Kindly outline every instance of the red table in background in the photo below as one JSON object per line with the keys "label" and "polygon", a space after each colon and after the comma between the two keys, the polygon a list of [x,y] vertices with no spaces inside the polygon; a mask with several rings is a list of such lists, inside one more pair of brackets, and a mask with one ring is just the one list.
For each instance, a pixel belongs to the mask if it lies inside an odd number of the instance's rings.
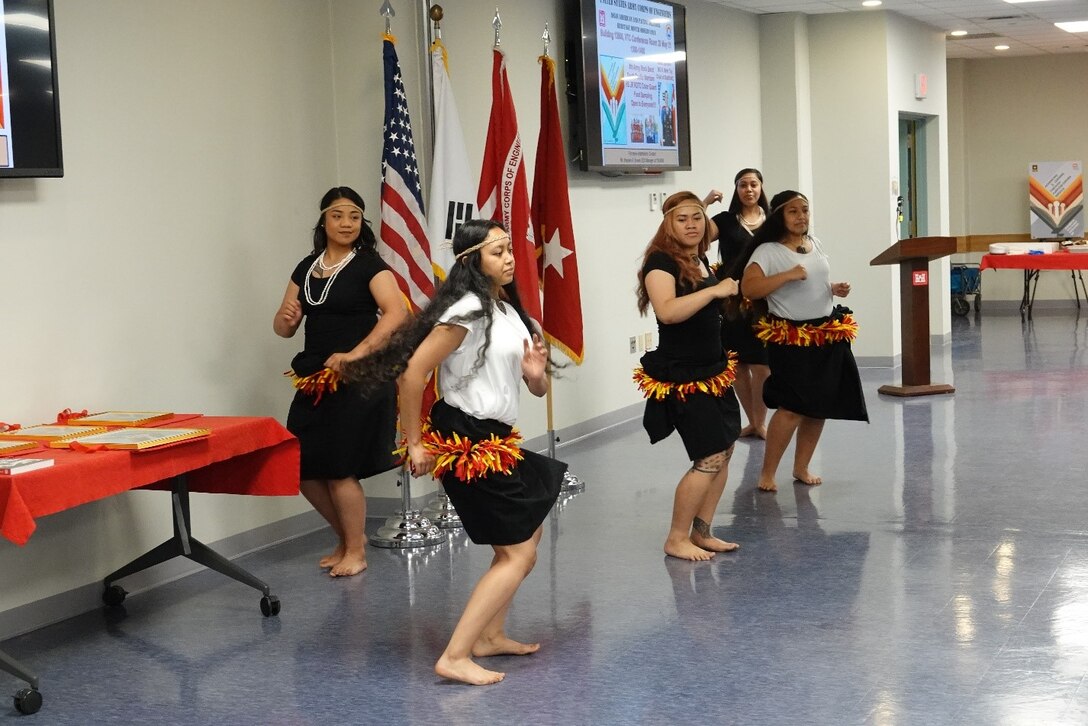
{"label": "red table in background", "polygon": [[1018,269],[1023,271],[1024,277],[1023,293],[1020,310],[1022,316],[1026,313],[1030,320],[1039,275],[1042,270],[1069,270],[1071,275],[1078,308],[1080,307],[1080,292],[1084,290],[1086,302],[1088,302],[1088,290],[1085,286],[1081,271],[1088,268],[1088,253],[1074,253],[1063,250],[1054,253],[1036,254],[1008,254],[1002,255],[986,254],[981,257],[980,270],[993,269]]}
{"label": "red table in background", "polygon": [[[0,476],[0,534],[16,544],[24,545],[36,528],[35,519],[137,488],[171,490],[174,536],[105,578],[103,599],[110,605],[119,605],[127,594],[115,581],[181,555],[262,591],[261,610],[267,616],[278,614],[281,605],[265,583],[190,536],[189,492],[282,496],[299,494],[299,447],[297,439],[272,418],[179,416],[158,425],[210,429],[210,437],[151,450],[82,453],[65,449],[43,449],[18,453],[20,458],[53,458],[54,466],[13,476]],[[42,704],[36,677],[0,649],[0,667],[32,685],[15,695],[18,710],[33,714]]]}

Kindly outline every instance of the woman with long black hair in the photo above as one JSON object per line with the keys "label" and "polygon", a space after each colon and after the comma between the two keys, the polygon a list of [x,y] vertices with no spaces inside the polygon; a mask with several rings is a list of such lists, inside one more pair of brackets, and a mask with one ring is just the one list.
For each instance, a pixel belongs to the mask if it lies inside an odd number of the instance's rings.
{"label": "woman with long black hair", "polygon": [[[544,520],[558,496],[566,464],[517,447],[521,437],[513,427],[518,416],[521,380],[535,396],[544,396],[548,387],[548,358],[544,343],[522,307],[514,281],[514,259],[511,238],[499,222],[472,219],[459,229],[452,240],[455,263],[428,307],[395,334],[387,347],[351,366],[350,375],[366,387],[399,378],[400,419],[413,476],[432,474],[441,480],[472,542],[493,547],[493,563],[475,587],[448,644],[434,667],[438,676],[479,686],[501,681],[506,674],[481,667],[471,657],[530,654],[539,650],[539,644],[514,641],[505,632],[505,618],[517,589],[533,567]],[[432,407],[429,423],[420,421],[421,404],[429,376],[438,367],[441,398]]]}

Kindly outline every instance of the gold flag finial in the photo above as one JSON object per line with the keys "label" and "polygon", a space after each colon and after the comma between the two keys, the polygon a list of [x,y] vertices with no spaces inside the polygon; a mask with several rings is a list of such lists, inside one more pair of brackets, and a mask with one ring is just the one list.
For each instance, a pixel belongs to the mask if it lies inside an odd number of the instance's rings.
{"label": "gold flag finial", "polygon": [[441,5],[435,4],[430,7],[428,13],[429,17],[433,23],[434,36],[437,40],[441,40],[441,22],[444,16],[444,11]]}

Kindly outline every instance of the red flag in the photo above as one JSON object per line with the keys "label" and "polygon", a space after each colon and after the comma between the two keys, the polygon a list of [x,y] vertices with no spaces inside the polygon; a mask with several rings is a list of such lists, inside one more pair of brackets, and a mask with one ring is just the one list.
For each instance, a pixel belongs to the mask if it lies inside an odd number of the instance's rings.
{"label": "red flag", "polygon": [[536,153],[532,201],[532,216],[543,295],[543,327],[545,338],[577,364],[582,362],[584,353],[582,316],[575,242],[570,212],[565,150],[560,124],[555,86],[555,63],[550,57],[542,56],[540,133]]}
{"label": "red flag", "polygon": [[505,67],[505,59],[500,51],[494,49],[492,81],[493,97],[477,200],[480,218],[501,221],[510,232],[515,260],[515,281],[525,311],[536,321],[541,321],[540,290],[530,214],[529,198],[523,162],[523,149],[518,132],[516,115]]}
{"label": "red flag", "polygon": [[433,274],[421,193],[421,188],[407,103],[393,36],[386,34],[383,38],[383,53],[385,88],[385,108],[384,143],[382,160],[381,217],[378,251],[383,260],[390,266],[404,295],[414,311],[421,309],[434,294]]}

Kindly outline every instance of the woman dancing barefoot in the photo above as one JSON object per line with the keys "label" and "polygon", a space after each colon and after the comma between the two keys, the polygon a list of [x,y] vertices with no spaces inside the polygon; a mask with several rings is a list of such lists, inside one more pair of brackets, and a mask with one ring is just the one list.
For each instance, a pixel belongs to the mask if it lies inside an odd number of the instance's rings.
{"label": "woman dancing barefoot", "polygon": [[711,274],[705,254],[711,239],[703,204],[691,191],[671,195],[662,206],[664,218],[645,252],[637,289],[639,310],[643,315],[651,307],[658,322],[659,347],[643,356],[634,378],[647,398],[644,425],[653,444],[678,431],[693,464],[677,484],[670,527],[663,549],[668,556],[689,560],[709,560],[715,553],[736,550],[738,545],[715,537],[710,525],[726,484],[729,462],[740,427],[739,405],[731,386],[736,358],[723,350],[720,342],[721,300],[738,293],[737,281],[729,278],[719,281]]}
{"label": "woman dancing barefoot", "polygon": [[803,484],[817,487],[823,480],[810,470],[810,463],[827,418],[869,421],[859,374],[850,346],[858,328],[849,309],[833,305],[833,297],[847,297],[851,286],[846,282],[831,282],[829,261],[819,240],[809,234],[809,200],[797,191],[783,191],[771,200],[771,214],[755,238],[760,242],[744,272],[743,289],[751,299],[766,299],[770,314],[758,323],[759,337],[767,343],[771,374],[763,389],[767,406],[776,409],[768,427],[764,461],[758,486],[763,491],[777,492],[775,474],[786,448],[796,432],[793,479]]}
{"label": "woman dancing barefoot", "polygon": [[304,350],[291,362],[297,389],[287,420],[287,428],[299,438],[301,451],[301,493],[331,526],[339,541],[334,551],[318,562],[332,577],[353,576],[366,569],[365,535],[366,499],[360,480],[396,466],[389,446],[395,441],[396,393],[392,382],[373,388],[365,399],[353,385],[338,385],[344,365],[383,345],[395,328],[409,316],[392,273],[376,252],[376,239],[364,217],[364,200],[349,187],[333,187],[321,198],[319,219],[313,230],[313,252],[296,266],[273,322],[274,332],[282,337],[293,337],[304,320]]}
{"label": "woman dancing barefoot", "polygon": [[[435,473],[439,477],[473,543],[490,545],[495,552],[490,568],[478,581],[447,646],[434,667],[442,678],[483,686],[503,680],[504,672],[486,669],[471,659],[491,656],[532,654],[540,644],[518,642],[505,634],[506,617],[516,591],[535,564],[542,523],[558,497],[566,464],[517,447],[520,438],[512,428],[518,415],[520,378],[535,396],[544,396],[548,386],[546,349],[522,307],[514,283],[514,260],[510,236],[497,221],[471,220],[459,228],[452,243],[456,261],[446,281],[421,316],[395,334],[388,347],[353,367],[352,376],[366,382],[400,377],[400,416],[413,476]],[[421,423],[419,416],[426,380],[438,366],[441,397],[432,407],[429,425]],[[457,449],[453,437],[473,442],[470,453],[456,452],[457,462],[447,462]]]}

